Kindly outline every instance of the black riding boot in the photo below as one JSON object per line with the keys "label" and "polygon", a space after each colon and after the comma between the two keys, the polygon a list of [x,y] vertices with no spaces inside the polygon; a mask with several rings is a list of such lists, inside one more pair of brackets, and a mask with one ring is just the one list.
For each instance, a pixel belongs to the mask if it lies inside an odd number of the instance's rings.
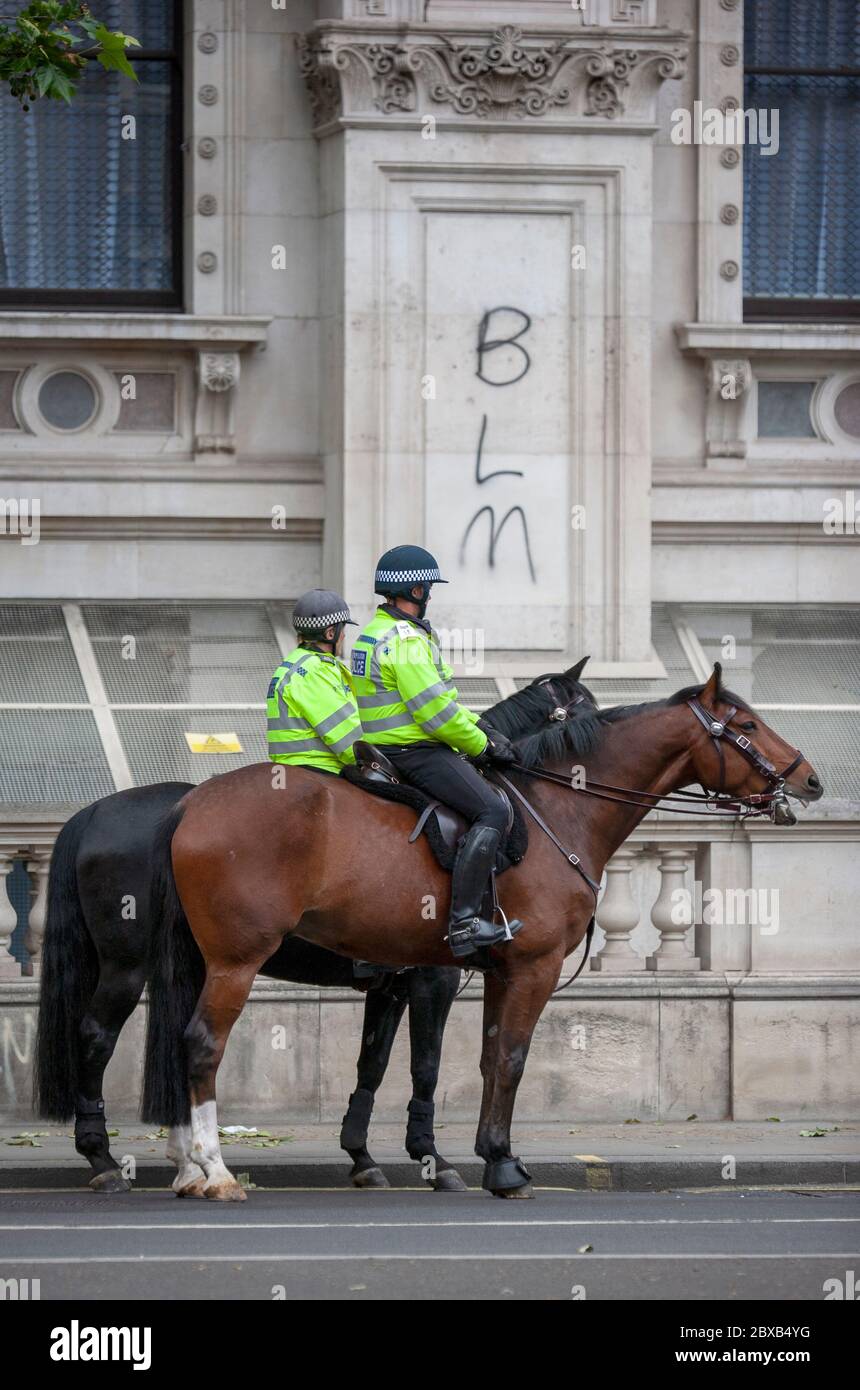
{"label": "black riding boot", "polygon": [[497,829],[484,826],[473,826],[464,837],[458,852],[453,871],[451,915],[448,936],[449,945],[455,958],[462,958],[483,947],[496,946],[509,939],[522,928],[523,923],[517,919],[506,925],[489,921],[480,915],[482,903],[501,837]]}

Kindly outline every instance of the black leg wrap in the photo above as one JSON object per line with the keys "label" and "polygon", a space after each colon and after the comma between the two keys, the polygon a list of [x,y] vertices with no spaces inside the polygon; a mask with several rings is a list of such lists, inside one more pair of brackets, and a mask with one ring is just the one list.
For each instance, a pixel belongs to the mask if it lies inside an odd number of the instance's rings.
{"label": "black leg wrap", "polygon": [[417,1160],[435,1153],[435,1142],[433,1130],[435,1107],[433,1102],[427,1102],[412,1098],[408,1105],[408,1120],[405,1147],[410,1157]]}
{"label": "black leg wrap", "polygon": [[498,1160],[486,1163],[482,1184],[483,1190],[494,1191],[513,1190],[527,1185],[531,1180],[531,1175],[518,1157],[509,1156]]}
{"label": "black leg wrap", "polygon": [[77,1095],[75,1103],[75,1139],[90,1135],[98,1135],[106,1138],[106,1125],[103,1099],[92,1101]]}
{"label": "black leg wrap", "polygon": [[369,1124],[374,1101],[374,1093],[364,1088],[360,1088],[350,1095],[347,1113],[343,1116],[340,1145],[346,1152],[366,1147]]}

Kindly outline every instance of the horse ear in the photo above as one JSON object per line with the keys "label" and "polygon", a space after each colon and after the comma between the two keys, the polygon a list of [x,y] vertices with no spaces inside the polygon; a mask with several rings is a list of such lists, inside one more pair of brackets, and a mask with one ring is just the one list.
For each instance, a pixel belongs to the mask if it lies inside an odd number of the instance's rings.
{"label": "horse ear", "polygon": [[715,662],[712,673],[702,690],[702,697],[708,698],[712,701],[719,699],[722,688],[722,668],[720,662]]}
{"label": "horse ear", "polygon": [[565,677],[578,682],[584,669],[591,656],[585,656],[575,665],[567,669],[564,673]]}

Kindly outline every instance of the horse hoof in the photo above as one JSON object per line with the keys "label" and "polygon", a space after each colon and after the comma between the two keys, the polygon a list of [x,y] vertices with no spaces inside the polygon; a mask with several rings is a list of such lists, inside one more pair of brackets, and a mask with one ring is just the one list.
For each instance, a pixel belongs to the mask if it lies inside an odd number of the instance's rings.
{"label": "horse hoof", "polygon": [[481,1187],[496,1196],[509,1197],[531,1196],[531,1175],[518,1157],[507,1156],[500,1159],[487,1162]]}
{"label": "horse hoof", "polygon": [[203,1188],[203,1194],[208,1199],[216,1201],[247,1201],[247,1194],[240,1184],[234,1179],[220,1179],[215,1182],[207,1181]]}
{"label": "horse hoof", "polygon": [[431,1181],[431,1185],[435,1191],[459,1192],[468,1190],[467,1185],[458,1172],[451,1167],[438,1172]]}
{"label": "horse hoof", "polygon": [[533,1187],[529,1184],[514,1189],[493,1191],[493,1196],[505,1199],[530,1199],[534,1197]]}
{"label": "horse hoof", "polygon": [[351,1180],[354,1186],[361,1189],[385,1189],[390,1188],[390,1183],[382,1170],[378,1166],[374,1166],[351,1174]]}
{"label": "horse hoof", "polygon": [[131,1190],[131,1183],[124,1177],[119,1169],[111,1169],[104,1172],[97,1174],[90,1179],[89,1186],[95,1192],[102,1195],[114,1194]]}
{"label": "horse hoof", "polygon": [[173,1189],[177,1197],[184,1197],[201,1198],[207,1195],[205,1191],[205,1178],[201,1176],[178,1188],[174,1183]]}

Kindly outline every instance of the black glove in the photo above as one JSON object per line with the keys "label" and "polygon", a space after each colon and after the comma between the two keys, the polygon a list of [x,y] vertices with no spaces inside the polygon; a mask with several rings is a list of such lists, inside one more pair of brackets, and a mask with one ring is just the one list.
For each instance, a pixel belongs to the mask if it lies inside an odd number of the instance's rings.
{"label": "black glove", "polygon": [[517,758],[512,744],[508,737],[494,728],[479,721],[479,725],[487,736],[487,745],[478,757],[478,762],[494,765],[508,765],[516,762]]}

